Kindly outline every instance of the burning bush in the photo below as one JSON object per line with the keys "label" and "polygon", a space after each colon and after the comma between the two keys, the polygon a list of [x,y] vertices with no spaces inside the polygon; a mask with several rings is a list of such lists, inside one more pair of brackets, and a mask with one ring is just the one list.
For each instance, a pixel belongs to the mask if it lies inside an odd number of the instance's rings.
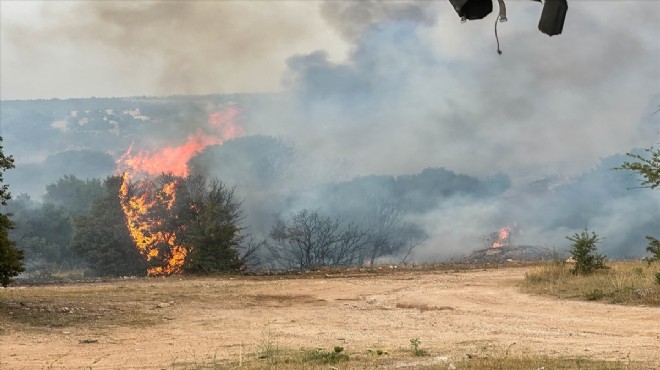
{"label": "burning bush", "polygon": [[72,245],[73,250],[84,259],[95,272],[101,275],[166,275],[183,272],[202,273],[213,273],[240,269],[245,260],[239,255],[239,247],[244,238],[240,224],[242,217],[240,203],[234,199],[233,191],[218,180],[208,181],[202,177],[181,177],[170,175],[162,175],[156,178],[130,182],[127,176],[114,176],[106,180],[107,195],[96,201],[89,216],[78,217],[74,222],[75,230]]}
{"label": "burning bush", "polygon": [[184,271],[202,273],[209,273],[239,269],[240,265],[238,251],[239,244],[243,239],[241,223],[242,218],[241,203],[235,200],[232,189],[228,188],[219,180],[207,181],[204,177],[198,176],[184,178],[170,175],[163,175],[154,180],[145,180],[130,184],[125,178],[124,189],[121,195],[128,228],[139,251],[151,266],[148,272],[151,275],[165,275]]}

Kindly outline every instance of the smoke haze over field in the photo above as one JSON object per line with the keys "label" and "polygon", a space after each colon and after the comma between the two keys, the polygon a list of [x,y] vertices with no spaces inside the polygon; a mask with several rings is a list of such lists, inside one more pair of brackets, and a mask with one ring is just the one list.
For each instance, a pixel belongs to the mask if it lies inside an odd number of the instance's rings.
{"label": "smoke haze over field", "polygon": [[[424,169],[440,167],[479,178],[487,186],[496,174],[505,174],[512,182],[500,192],[483,196],[481,190],[449,196],[429,210],[408,212],[407,219],[423,227],[432,238],[418,250],[418,258],[439,258],[460,253],[467,246],[478,246],[483,235],[513,221],[522,224],[521,242],[563,246],[564,236],[588,226],[606,237],[607,251],[618,255],[641,254],[644,235],[657,225],[660,201],[654,192],[625,189],[636,185],[634,176],[609,170],[624,159],[617,154],[658,143],[660,114],[652,114],[660,103],[660,3],[649,1],[571,1],[563,34],[551,38],[536,30],[542,5],[531,1],[507,1],[508,22],[498,25],[503,56],[497,56],[492,14],[485,20],[462,24],[448,1],[418,1],[126,2],[122,1],[2,3],[1,99],[273,92],[267,95],[244,95],[228,98],[242,110],[239,120],[248,138],[234,142],[224,149],[213,146],[196,158],[196,168],[235,180],[238,185],[260,192],[248,209],[274,192],[285,199],[256,212],[260,223],[273,214],[295,212],[298,207],[327,208],[330,191],[322,185],[372,175],[396,176],[421,174]],[[136,120],[133,129],[115,137],[88,133],[84,149],[96,148],[116,156],[132,142],[144,148],[178,144],[196,129],[204,129],[208,115],[224,105],[201,97],[173,106],[149,102],[155,113],[142,111],[159,129]],[[62,139],[42,157],[83,145]],[[8,138],[30,137],[14,128],[2,127]],[[274,164],[278,171],[260,179],[261,166]],[[237,156],[246,161],[223,167],[222,163]],[[43,116],[45,124],[63,119],[63,115]],[[20,150],[17,143],[6,142],[7,151]]]}

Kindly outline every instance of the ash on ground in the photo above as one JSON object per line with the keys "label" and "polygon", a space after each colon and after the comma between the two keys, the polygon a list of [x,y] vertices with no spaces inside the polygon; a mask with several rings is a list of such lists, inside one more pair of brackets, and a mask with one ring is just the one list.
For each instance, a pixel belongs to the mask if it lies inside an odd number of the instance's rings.
{"label": "ash on ground", "polygon": [[520,245],[522,246],[505,246],[498,248],[490,248],[477,250],[464,257],[464,261],[470,263],[497,263],[515,261],[536,261],[551,260],[554,258],[561,258],[561,254],[555,250],[544,247],[538,246]]}

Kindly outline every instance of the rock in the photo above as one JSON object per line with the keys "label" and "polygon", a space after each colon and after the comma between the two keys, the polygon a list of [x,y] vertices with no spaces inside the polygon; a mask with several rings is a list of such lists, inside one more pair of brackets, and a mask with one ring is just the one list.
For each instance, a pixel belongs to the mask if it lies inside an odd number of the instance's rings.
{"label": "rock", "polygon": [[169,307],[172,305],[169,303],[162,302],[164,303],[160,303],[155,307],[160,308],[164,308]]}

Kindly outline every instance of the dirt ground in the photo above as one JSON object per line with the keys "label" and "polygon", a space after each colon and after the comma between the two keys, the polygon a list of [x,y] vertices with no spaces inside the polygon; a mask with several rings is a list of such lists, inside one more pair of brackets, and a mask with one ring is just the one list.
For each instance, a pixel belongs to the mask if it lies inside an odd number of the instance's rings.
{"label": "dirt ground", "polygon": [[581,301],[569,301],[524,294],[518,289],[526,270],[525,266],[465,271],[443,270],[395,270],[382,274],[358,274],[331,272],[289,277],[284,276],[193,279],[167,278],[134,279],[100,283],[17,287],[0,289],[0,301],[4,306],[0,318],[0,369],[38,369],[42,368],[147,369],[171,368],[182,363],[205,363],[212,358],[236,360],[248,353],[256,353],[268,347],[289,348],[342,346],[353,351],[365,351],[369,348],[388,350],[410,348],[410,339],[419,338],[421,346],[435,355],[459,356],[476,355],[486,347],[516,352],[603,359],[644,361],[651,368],[660,368],[660,308],[632,307]]}

